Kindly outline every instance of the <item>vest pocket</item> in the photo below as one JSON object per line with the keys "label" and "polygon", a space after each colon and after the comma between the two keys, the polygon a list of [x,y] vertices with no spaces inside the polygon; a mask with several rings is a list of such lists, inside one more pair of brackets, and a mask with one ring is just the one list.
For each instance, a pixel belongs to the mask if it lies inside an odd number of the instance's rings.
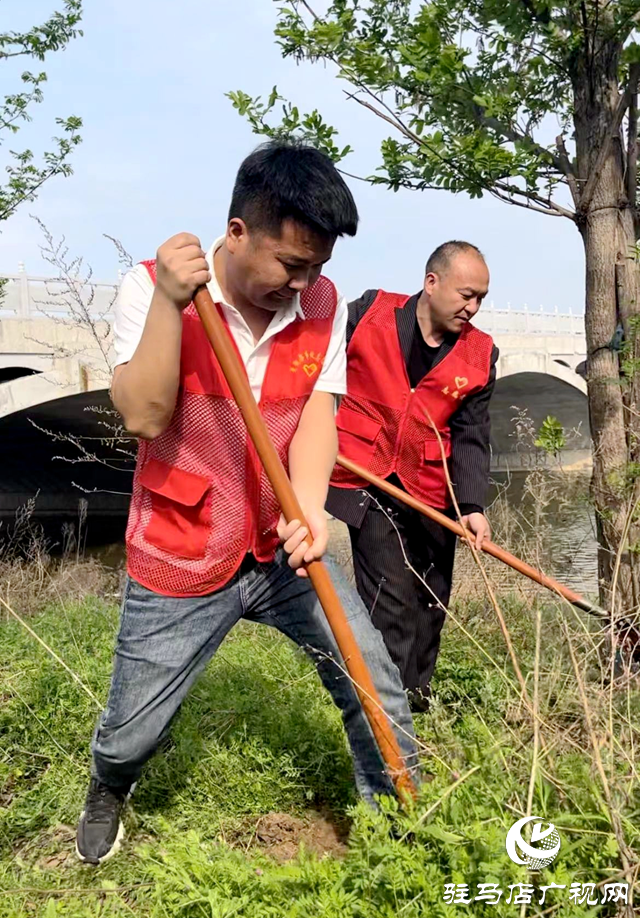
{"label": "vest pocket", "polygon": [[442,448],[435,435],[424,440],[423,459],[418,468],[418,484],[423,497],[431,506],[442,508],[449,506],[451,502],[443,466],[443,450],[447,461],[451,454],[451,442],[449,437],[441,432]]}
{"label": "vest pocket", "polygon": [[432,462],[436,461],[442,464],[442,453],[444,452],[445,457],[449,458],[451,454],[451,442],[449,436],[441,433],[442,447],[436,437],[426,439],[424,443],[424,458],[425,462]]}
{"label": "vest pocket", "polygon": [[336,425],[338,430],[339,452],[350,459],[361,464],[366,464],[375,451],[376,441],[382,427],[381,423],[358,412],[352,410],[342,405],[336,417]]}
{"label": "vest pocket", "polygon": [[152,512],[150,520],[144,532],[145,539],[152,545],[178,557],[193,559],[203,558],[211,529],[210,484],[208,478],[175,467],[151,457],[145,464],[140,475],[140,484],[150,492]]}

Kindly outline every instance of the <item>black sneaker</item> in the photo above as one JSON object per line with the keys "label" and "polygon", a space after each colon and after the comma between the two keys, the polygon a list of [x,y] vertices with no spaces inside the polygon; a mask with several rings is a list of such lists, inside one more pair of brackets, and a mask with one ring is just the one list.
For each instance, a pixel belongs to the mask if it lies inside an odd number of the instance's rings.
{"label": "black sneaker", "polygon": [[100,782],[98,778],[92,777],[90,783],[84,810],[81,815],[78,827],[76,841],[76,852],[81,861],[94,865],[99,865],[113,855],[119,848],[125,832],[120,818],[130,792],[130,788],[112,788]]}
{"label": "black sneaker", "polygon": [[428,713],[430,705],[430,690],[424,691],[418,688],[418,689],[408,691],[407,696],[410,710],[412,714]]}

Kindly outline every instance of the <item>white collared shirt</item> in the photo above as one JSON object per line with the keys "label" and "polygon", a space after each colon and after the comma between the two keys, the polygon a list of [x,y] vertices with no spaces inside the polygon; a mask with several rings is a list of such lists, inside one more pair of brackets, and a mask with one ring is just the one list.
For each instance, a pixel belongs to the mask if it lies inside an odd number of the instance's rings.
{"label": "white collared shirt", "polygon": [[[299,294],[278,311],[258,342],[254,341],[253,334],[239,311],[225,300],[215,275],[213,260],[215,253],[225,241],[221,236],[210,248],[206,258],[213,278],[207,286],[215,303],[220,304],[246,368],[254,397],[259,400],[271,349],[272,338],[302,314]],[[144,265],[137,265],[123,277],[114,306],[114,335],[115,365],[127,363],[132,357],[140,341],[155,287]],[[346,299],[338,293],[338,299],[331,337],[321,372],[315,385],[316,390],[342,395],[346,393],[346,330],[348,310]]]}

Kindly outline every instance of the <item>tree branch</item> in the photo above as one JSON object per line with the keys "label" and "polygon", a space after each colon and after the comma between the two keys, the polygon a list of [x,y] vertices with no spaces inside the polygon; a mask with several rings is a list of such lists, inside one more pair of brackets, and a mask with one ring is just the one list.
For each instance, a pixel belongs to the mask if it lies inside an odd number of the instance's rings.
{"label": "tree branch", "polygon": [[585,1],[581,0],[580,5],[580,10],[584,37],[585,51],[585,59],[587,62],[587,68],[590,76],[591,76],[592,66],[592,59],[590,60],[589,33],[587,11]]}
{"label": "tree branch", "polygon": [[0,116],[0,129],[11,129],[14,123],[20,119],[26,120],[30,120],[26,112],[19,111],[6,119]]}
{"label": "tree branch", "polygon": [[373,180],[371,178],[357,175],[342,169],[336,166],[338,172],[342,175],[356,180],[370,184],[373,184]]}
{"label": "tree branch", "polygon": [[[594,53],[594,57],[599,55],[605,52],[612,42],[618,42],[623,45],[634,28],[640,24],[640,10],[634,12],[631,16],[627,17],[621,21],[613,32],[607,34],[600,44],[599,48]],[[614,1],[610,0],[607,6]]]}
{"label": "tree branch", "polygon": [[532,0],[522,0],[522,3],[531,19],[541,25],[548,26],[552,20],[548,9],[546,9],[542,12],[537,11]]}
{"label": "tree branch", "polygon": [[514,143],[519,143],[528,146],[540,156],[549,157],[559,173],[567,175],[574,174],[567,157],[566,163],[570,172],[566,171],[565,165],[560,157],[555,155],[544,147],[536,142],[530,135],[521,133],[512,126],[506,125],[501,122],[493,116],[487,116],[482,106],[474,102],[474,109],[478,120],[484,125]]}
{"label": "tree branch", "polygon": [[[411,131],[398,117],[392,114],[386,114],[369,102],[359,97],[356,92],[352,93],[346,92],[347,98],[355,101],[375,114],[380,118],[391,125],[398,130],[414,143],[419,145],[424,143],[420,136]],[[372,94],[370,90],[367,91]]]}
{"label": "tree branch", "polygon": [[610,127],[606,131],[603,141],[594,166],[587,181],[581,196],[579,210],[584,214],[588,211],[596,186],[612,145],[613,139],[619,136],[620,128],[631,98],[630,85],[628,85],[624,92],[620,94]]}
{"label": "tree branch", "polygon": [[[347,93],[348,97],[353,99],[395,128],[414,144],[424,147],[445,163],[455,172],[464,177],[480,184],[488,191],[493,193],[494,187],[486,182],[482,182],[477,175],[469,175],[457,162],[444,156],[434,149],[422,138],[409,129],[395,116],[390,116],[381,111],[369,102],[360,98],[354,93]],[[530,202],[538,202],[540,212],[565,217],[572,220],[576,217],[574,213],[551,201],[546,200],[534,192],[529,192],[503,182],[494,182],[494,186],[501,189],[509,196],[516,195],[524,198]],[[511,203],[518,203],[507,197],[501,198]],[[522,203],[521,206],[533,209],[531,204]]]}
{"label": "tree branch", "polygon": [[314,21],[319,22],[320,18],[311,7],[307,1],[308,0],[298,0],[307,10],[314,20]]}
{"label": "tree branch", "polygon": [[506,203],[532,211],[555,217],[561,217],[566,215],[556,210],[549,210],[533,203],[530,200],[526,201],[520,201],[501,193],[495,189],[490,189],[490,194],[496,198]]}
{"label": "tree branch", "polygon": [[14,52],[0,52],[0,60],[14,58],[22,56],[27,56],[32,57],[33,53],[27,49],[22,50]]}
{"label": "tree branch", "polygon": [[38,182],[18,196],[14,198],[10,198],[8,203],[4,208],[0,210],[0,222],[5,221],[13,214],[19,205],[25,201],[30,200],[35,193],[41,188],[44,183],[59,172],[59,167],[55,166],[48,171],[42,174]]}
{"label": "tree branch", "polygon": [[[494,194],[502,200],[549,215],[565,217],[574,221],[575,213],[541,197],[534,192],[525,191],[507,183],[496,182],[492,185],[483,181],[477,174],[471,175],[461,168],[457,162],[444,156],[432,147],[422,138],[405,125],[395,112],[366,85],[332,56],[328,55],[329,59],[333,61],[352,84],[376,102],[377,106],[359,97],[356,92],[352,93],[346,92],[347,98],[353,99],[396,129],[415,145],[426,148],[448,166],[454,173],[479,184],[487,191]],[[316,22],[322,21],[312,8],[307,0],[298,0]],[[532,144],[554,160],[558,159],[558,171],[564,174],[558,158],[531,139]],[[524,198],[523,202],[512,200],[514,195]],[[493,188],[500,188],[505,195],[497,194]],[[303,18],[299,16],[300,22],[306,27]],[[525,135],[517,140],[528,139]],[[538,207],[532,202],[537,202]]]}
{"label": "tree branch", "polygon": [[571,193],[574,204],[577,209],[579,201],[579,191],[576,174],[573,169],[565,146],[563,134],[559,134],[556,138],[556,147],[558,150],[558,158],[562,167],[562,170],[567,178],[567,182]]}
{"label": "tree branch", "polygon": [[[469,72],[465,69],[464,76],[476,119],[485,126],[514,143],[526,144],[540,156],[550,158],[557,171],[567,176],[571,175],[575,176],[568,157],[556,156],[536,141],[526,128],[521,128],[517,125],[507,125],[493,116],[488,116],[483,106],[475,101],[475,90]],[[541,49],[536,49],[536,54],[542,54]],[[552,62],[554,66],[558,66],[556,62]]]}
{"label": "tree branch", "polygon": [[638,84],[640,80],[640,63],[633,63],[630,67],[629,89],[630,91],[627,148],[627,172],[626,179],[627,197],[634,214],[634,221],[637,225],[636,201],[637,193],[638,132]]}
{"label": "tree branch", "polygon": [[[550,200],[546,200],[536,193],[532,193],[500,181],[496,181],[493,188],[488,188],[489,191],[497,197],[508,203],[552,216],[561,216],[571,220],[575,220],[575,213]],[[525,199],[522,201],[514,200],[512,195],[517,195]],[[505,193],[500,195],[500,191]]]}

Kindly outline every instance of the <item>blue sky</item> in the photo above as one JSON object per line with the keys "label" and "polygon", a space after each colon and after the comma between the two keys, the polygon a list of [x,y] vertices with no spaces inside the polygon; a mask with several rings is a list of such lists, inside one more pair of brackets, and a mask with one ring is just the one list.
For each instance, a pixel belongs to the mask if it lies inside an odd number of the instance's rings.
{"label": "blue sky", "polygon": [[[277,6],[269,0],[244,0],[234,3],[179,0],[85,0],[84,36],[46,62],[45,102],[33,110],[34,121],[8,142],[13,149],[44,150],[55,131],[54,117],[75,114],[84,118],[83,142],[74,157],[74,176],[48,183],[35,203],[23,206],[3,228],[0,237],[0,272],[13,273],[22,260],[31,274],[45,271],[39,255],[40,231],[28,214],[37,214],[57,237],[64,235],[72,253],[83,255],[101,281],[115,278],[118,265],[114,250],[102,233],[118,237],[136,260],[152,256],[160,243],[178,231],[194,232],[206,245],[223,230],[232,183],[240,160],[259,142],[223,94],[235,88],[266,96],[275,83],[282,94],[305,110],[318,107],[328,121],[340,129],[340,141],[356,148],[344,167],[355,174],[371,175],[378,162],[379,141],[387,133],[379,120],[344,96],[345,83],[335,79],[331,70],[282,60],[273,38]],[[479,201],[445,192],[394,193],[351,180],[362,219],[357,239],[338,241],[328,273],[347,296],[354,297],[370,286],[412,292],[420,287],[424,261],[433,247],[449,238],[466,238],[484,250],[492,273],[490,296],[494,304],[584,310],[583,245],[571,222],[526,212],[486,197]],[[61,4],[54,0],[2,0],[3,28],[18,29],[42,21]],[[3,62],[5,92],[18,89],[17,75],[26,65]]]}

